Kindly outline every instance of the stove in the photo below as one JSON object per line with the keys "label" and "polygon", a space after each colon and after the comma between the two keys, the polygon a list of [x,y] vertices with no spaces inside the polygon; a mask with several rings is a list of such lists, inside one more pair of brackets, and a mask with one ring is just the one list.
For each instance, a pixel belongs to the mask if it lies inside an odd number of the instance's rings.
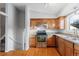
{"label": "stove", "polygon": [[47,35],[45,30],[41,30],[43,31],[37,31],[36,38],[36,43],[37,41],[36,45],[37,43],[37,47],[46,47],[47,45]]}

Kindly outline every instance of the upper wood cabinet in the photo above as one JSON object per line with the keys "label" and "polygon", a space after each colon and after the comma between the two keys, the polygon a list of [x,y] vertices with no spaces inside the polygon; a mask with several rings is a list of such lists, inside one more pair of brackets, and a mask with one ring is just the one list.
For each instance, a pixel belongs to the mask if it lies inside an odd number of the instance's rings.
{"label": "upper wood cabinet", "polygon": [[65,16],[62,16],[58,17],[55,21],[55,29],[65,29]]}
{"label": "upper wood cabinet", "polygon": [[65,29],[65,16],[60,16],[62,17],[54,18],[37,18],[33,19],[35,18],[31,19],[31,20],[30,24],[32,29],[35,28],[36,25],[39,24],[47,24],[48,26],[47,30],[48,29]]}
{"label": "upper wood cabinet", "polygon": [[55,29],[55,19],[53,18],[49,19],[47,19],[48,29]]}
{"label": "upper wood cabinet", "polygon": [[31,19],[30,25],[33,30],[37,24],[46,24],[47,25],[47,29],[51,29],[55,28],[55,23],[54,19],[50,18],[36,18],[34,19],[35,18]]}

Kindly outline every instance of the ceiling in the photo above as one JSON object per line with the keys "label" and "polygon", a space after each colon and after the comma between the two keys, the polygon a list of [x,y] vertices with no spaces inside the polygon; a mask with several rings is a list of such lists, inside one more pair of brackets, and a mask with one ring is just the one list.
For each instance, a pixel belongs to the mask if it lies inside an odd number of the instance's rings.
{"label": "ceiling", "polygon": [[64,6],[65,8],[66,4],[57,3],[53,3],[49,5],[50,4],[42,3],[34,3],[36,4],[33,3],[31,4],[27,4],[30,8],[31,10],[35,10],[40,12],[47,13],[55,15],[59,13],[63,8]]}
{"label": "ceiling", "polygon": [[66,7],[65,6],[68,4],[66,3],[49,3],[51,4],[45,3],[14,3],[15,6],[21,10],[24,11],[25,6],[27,6],[31,9],[29,10],[41,12],[44,13],[46,13],[54,15],[56,15],[61,12],[62,9]]}

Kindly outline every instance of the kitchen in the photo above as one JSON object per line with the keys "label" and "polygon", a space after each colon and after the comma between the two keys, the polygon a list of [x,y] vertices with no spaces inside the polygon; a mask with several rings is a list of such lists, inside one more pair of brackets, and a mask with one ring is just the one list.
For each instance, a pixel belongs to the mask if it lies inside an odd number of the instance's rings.
{"label": "kitchen", "polygon": [[[63,22],[65,22],[65,17],[63,16],[56,19],[48,18],[45,19],[45,18],[36,18],[36,19],[31,19],[31,23],[30,23],[31,25],[30,26],[31,26],[31,31],[30,32],[32,32],[34,29],[35,31],[33,33],[30,33],[30,34],[34,34],[37,31],[39,30],[41,31],[45,29],[46,32],[47,33],[48,44],[47,44],[48,46],[55,46],[55,39],[52,40],[52,37],[57,32],[57,30],[61,30],[64,29],[64,26],[65,24]],[[31,37],[31,39],[35,39],[35,35],[33,37]],[[39,27],[43,27],[45,25],[46,25],[44,29]],[[59,22],[62,22],[63,26]],[[54,30],[52,31],[52,29]],[[32,42],[33,43],[34,41]],[[33,45],[33,44],[30,44]],[[36,28],[37,27],[37,28]],[[39,28],[39,29],[38,29]],[[35,44],[35,43],[34,43]],[[35,46],[35,45],[34,46]]]}
{"label": "kitchen", "polygon": [[[42,48],[47,48],[51,47],[52,48],[56,48],[56,49],[59,53],[61,56],[78,56],[79,54],[79,44],[78,46],[79,42],[79,37],[78,39],[79,36],[78,31],[79,33],[78,29],[78,25],[79,27],[78,23],[74,23],[77,22],[79,22],[78,8],[76,7],[73,8],[77,10],[75,10],[71,12],[67,14],[69,15],[61,16],[60,16],[56,18],[31,18],[30,21],[30,39],[29,43],[31,48],[39,48],[37,47],[41,48],[44,47]],[[43,35],[43,30],[45,30],[47,35],[46,37],[46,41],[45,42],[39,41],[38,43],[38,40],[42,40],[42,38],[38,39],[37,36],[37,32],[40,31],[41,33],[41,30]],[[73,25],[78,24],[75,26]]]}
{"label": "kitchen", "polygon": [[[7,18],[4,19],[8,20],[4,22],[6,26],[2,26],[5,27],[5,34],[8,34],[5,37],[5,45],[4,52],[0,52],[0,54],[3,53],[2,56],[5,55],[3,56],[9,55],[7,56],[12,55],[13,55],[17,56],[15,55],[30,56],[79,56],[79,8],[78,3],[21,3],[17,4],[19,3],[8,4],[10,3],[4,5],[7,6],[7,12],[1,12],[3,11],[0,11],[0,15],[4,14],[3,15]],[[0,19],[1,22],[3,20],[1,19]],[[1,26],[0,29],[2,29]],[[6,54],[4,53],[5,51],[6,53]],[[6,13],[7,13],[7,17],[6,14]]]}
{"label": "kitchen", "polygon": [[[37,39],[38,40],[36,35],[34,35],[32,34],[34,33],[35,34],[35,32],[34,32],[31,34],[34,36],[30,37],[30,42],[29,40],[30,46],[30,47],[34,48],[33,47],[37,48],[40,47],[40,48],[44,47],[48,48],[46,47],[56,48],[57,50],[60,54],[60,55],[65,56],[74,56],[72,55],[78,56],[79,54],[78,55],[79,51],[78,53],[79,45],[78,46],[79,42],[79,39],[77,34],[76,33],[77,37],[76,36],[69,33],[62,33],[61,30],[65,29],[65,21],[66,19],[65,18],[67,17],[64,16],[57,18],[57,20],[51,19],[47,19],[47,18],[43,20],[44,19],[31,19],[32,32],[34,28],[37,33],[38,31],[37,29],[36,31],[35,25],[36,25],[43,22],[45,23],[45,24],[49,24],[48,28],[45,29],[45,30],[47,34],[46,40],[47,39],[46,43],[43,42],[43,45],[42,42],[40,41],[42,43],[39,44],[37,43]],[[63,26],[59,23],[62,22],[63,22]],[[51,25],[55,24],[55,26],[53,26]],[[51,29],[54,29],[52,32]],[[40,32],[42,29],[41,27]],[[38,39],[41,40],[41,39],[42,38]],[[48,22],[48,23],[47,23],[44,22]],[[56,20],[56,24],[55,22]],[[50,24],[49,22],[50,21]],[[53,22],[54,20],[54,23]],[[57,22],[58,21],[60,22]]]}

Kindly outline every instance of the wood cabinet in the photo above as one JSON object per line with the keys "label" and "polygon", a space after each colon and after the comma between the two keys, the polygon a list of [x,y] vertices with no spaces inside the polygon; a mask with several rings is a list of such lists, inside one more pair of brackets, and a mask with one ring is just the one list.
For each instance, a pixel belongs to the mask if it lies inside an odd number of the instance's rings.
{"label": "wood cabinet", "polygon": [[56,29],[56,24],[55,20],[57,19],[52,19],[51,21],[50,28],[52,29]]}
{"label": "wood cabinet", "polygon": [[66,56],[73,56],[74,50],[73,49],[73,45],[75,45],[71,42],[67,41],[64,39],[60,37],[56,36],[56,41],[57,51],[61,54],[59,55]]}
{"label": "wood cabinet", "polygon": [[79,45],[78,44],[74,44],[74,56],[79,56]]}
{"label": "wood cabinet", "polygon": [[36,41],[35,37],[31,37],[29,43],[30,43],[30,47],[36,47]]}
{"label": "wood cabinet", "polygon": [[65,16],[61,16],[57,18],[56,17],[55,24],[55,29],[65,29]]}
{"label": "wood cabinet", "polygon": [[50,36],[49,38],[48,36],[47,43],[48,48],[49,47],[56,46],[55,37],[56,36]]}
{"label": "wood cabinet", "polygon": [[34,19],[35,18],[31,19],[31,20],[30,24],[32,29],[36,28],[34,27],[38,25],[36,24],[47,24],[48,28],[47,26],[47,29],[54,29],[55,28],[55,24],[53,23],[55,23],[54,18],[36,18]]}
{"label": "wood cabinet", "polygon": [[[32,29],[35,29],[35,27],[42,24],[47,24],[50,23],[48,22],[48,18],[33,18],[31,19],[30,25],[32,27]],[[48,23],[47,22],[48,22]]]}
{"label": "wood cabinet", "polygon": [[47,19],[48,29],[52,29],[51,25],[52,21],[52,19]]}
{"label": "wood cabinet", "polygon": [[56,37],[57,41],[57,49],[60,54],[60,55],[64,56],[64,52],[65,54],[64,49],[64,40],[62,38],[58,37]]}
{"label": "wood cabinet", "polygon": [[74,53],[73,44],[73,43],[65,40],[64,42],[65,44],[65,56],[73,56],[74,54],[72,53]]}
{"label": "wood cabinet", "polygon": [[47,24],[48,26],[47,30],[48,29],[65,29],[65,16],[60,16],[62,17],[54,18],[41,18],[31,19],[31,20],[30,24],[32,29],[34,29],[37,24]]}
{"label": "wood cabinet", "polygon": [[55,19],[54,19],[50,18],[52,19],[47,19],[48,29],[55,29]]}
{"label": "wood cabinet", "polygon": [[[47,39],[47,43],[45,43],[45,45],[43,44],[44,46],[46,45],[46,46],[48,46],[48,47],[53,47],[56,46],[55,36],[54,35],[53,36],[48,37],[48,39]],[[30,42],[30,47],[36,47],[36,44],[37,44],[35,37],[31,37],[29,42]],[[41,43],[42,44],[42,43]],[[39,44],[38,44],[39,45]]]}

